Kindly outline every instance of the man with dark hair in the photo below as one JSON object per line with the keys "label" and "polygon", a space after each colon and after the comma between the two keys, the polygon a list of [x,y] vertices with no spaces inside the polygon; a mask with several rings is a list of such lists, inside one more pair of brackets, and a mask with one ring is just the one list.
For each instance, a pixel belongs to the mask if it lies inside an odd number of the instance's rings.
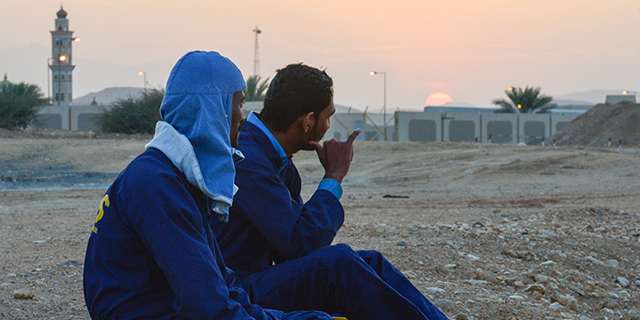
{"label": "man with dark hair", "polygon": [[[335,111],[333,100],[333,81],[325,72],[302,64],[293,64],[279,70],[269,86],[261,115],[251,114],[243,125],[239,141],[239,149],[248,157],[236,166],[237,174],[236,183],[240,188],[230,212],[229,223],[213,221],[212,225],[226,263],[237,272],[239,285],[246,289],[254,303],[283,310],[320,310],[330,313],[338,312],[351,320],[366,319],[446,319],[445,315],[426,299],[392,264],[376,251],[355,251],[345,244],[330,245],[344,220],[344,211],[339,201],[342,193],[341,182],[348,172],[353,155],[353,143],[360,130],[353,132],[344,143],[334,140],[318,143],[330,126],[330,117]],[[325,170],[324,178],[311,198],[306,203],[301,200],[301,179],[291,156],[301,150],[315,150]]]}
{"label": "man with dark hair", "polygon": [[241,154],[235,151],[239,127],[244,120],[243,110],[245,81],[234,63],[217,52],[189,52],[177,62],[169,77],[165,94],[160,110],[163,121],[158,122],[154,138],[146,147],[146,151],[133,160],[119,175],[107,191],[100,205],[95,223],[88,243],[84,268],[84,290],[86,304],[92,319],[280,319],[293,320],[332,319],[328,314],[318,311],[286,313],[281,311],[264,309],[251,303],[246,292],[234,284],[235,274],[225,266],[210,226],[210,220],[225,220],[236,189],[233,182],[235,174],[233,158],[242,158]]}

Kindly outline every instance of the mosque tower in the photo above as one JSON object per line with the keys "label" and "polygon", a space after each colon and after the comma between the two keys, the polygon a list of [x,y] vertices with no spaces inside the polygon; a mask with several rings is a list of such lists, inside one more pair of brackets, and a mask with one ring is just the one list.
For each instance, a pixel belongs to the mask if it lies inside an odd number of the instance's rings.
{"label": "mosque tower", "polygon": [[67,13],[62,7],[57,13],[57,18],[55,21],[55,30],[51,31],[52,39],[52,52],[50,68],[53,74],[52,89],[53,94],[52,96],[54,105],[69,105],[72,101],[72,73],[75,66],[72,62],[72,43],[80,39],[72,37],[73,31],[69,31],[69,21],[67,18]]}

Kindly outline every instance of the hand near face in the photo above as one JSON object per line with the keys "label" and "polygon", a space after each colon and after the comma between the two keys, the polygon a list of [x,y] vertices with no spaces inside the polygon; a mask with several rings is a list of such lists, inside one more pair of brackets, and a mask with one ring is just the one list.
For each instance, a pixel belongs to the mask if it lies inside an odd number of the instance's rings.
{"label": "hand near face", "polygon": [[333,179],[340,183],[348,172],[353,156],[353,143],[362,130],[356,129],[347,139],[346,141],[340,141],[333,139],[326,141],[321,145],[319,142],[311,141],[310,143],[315,149],[318,155],[319,159],[325,170],[324,179],[328,178]]}

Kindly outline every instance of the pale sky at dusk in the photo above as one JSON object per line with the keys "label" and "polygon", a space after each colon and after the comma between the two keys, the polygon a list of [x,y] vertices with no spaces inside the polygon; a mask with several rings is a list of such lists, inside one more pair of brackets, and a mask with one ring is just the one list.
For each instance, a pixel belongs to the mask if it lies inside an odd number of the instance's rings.
{"label": "pale sky at dusk", "polygon": [[[83,39],[74,45],[73,61],[77,66],[74,72],[74,98],[109,87],[128,86],[142,87],[143,79],[136,72],[144,70],[151,85],[164,87],[171,67],[186,52],[197,49],[218,51],[235,62],[246,77],[253,73],[254,47],[254,26],[260,27],[260,75],[270,78],[277,69],[295,61],[325,68],[335,80],[335,103],[360,108],[380,109],[383,102],[383,75],[369,76],[371,70],[387,72],[387,109],[422,109],[428,95],[444,91],[456,102],[470,103],[480,107],[491,107],[491,99],[504,98],[504,90],[510,86],[540,86],[544,94],[555,95],[597,89],[640,90],[640,2],[633,0],[602,1],[566,0],[511,1],[501,0],[411,0],[381,1],[291,0],[257,1],[70,0],[63,2],[74,36]],[[7,73],[10,81],[38,84],[47,95],[47,59],[51,54],[51,35],[60,2],[47,0],[2,0],[3,17],[0,21],[0,73]]]}

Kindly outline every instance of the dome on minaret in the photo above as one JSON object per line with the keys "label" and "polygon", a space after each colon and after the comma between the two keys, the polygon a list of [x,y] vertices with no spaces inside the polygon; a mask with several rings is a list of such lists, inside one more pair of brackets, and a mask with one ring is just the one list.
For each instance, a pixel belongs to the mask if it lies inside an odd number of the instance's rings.
{"label": "dome on minaret", "polygon": [[66,18],[67,14],[67,12],[63,9],[62,5],[61,8],[57,13],[57,17],[60,18]]}

